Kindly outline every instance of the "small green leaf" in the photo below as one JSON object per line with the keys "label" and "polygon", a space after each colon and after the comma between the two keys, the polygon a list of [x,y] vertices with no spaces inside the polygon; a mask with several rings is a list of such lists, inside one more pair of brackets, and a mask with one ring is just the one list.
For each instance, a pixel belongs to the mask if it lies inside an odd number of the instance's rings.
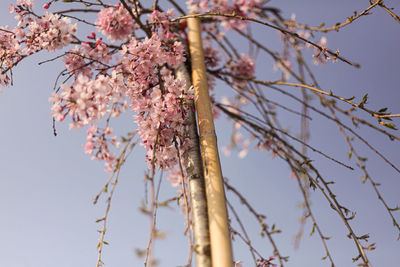
{"label": "small green leaf", "polygon": [[103,241],[103,242],[105,245],[109,245],[109,244],[107,241]]}
{"label": "small green leaf", "polygon": [[367,180],[367,178],[363,176],[360,176],[360,177],[362,180],[363,185]]}
{"label": "small green leaf", "polygon": [[388,128],[395,130],[397,130],[397,129],[393,123],[385,122],[381,122],[382,125]]}
{"label": "small green leaf", "polygon": [[354,219],[356,214],[352,212],[352,215],[349,217],[345,219],[347,220],[353,220]]}
{"label": "small green leaf", "polygon": [[396,211],[400,210],[400,207],[398,206],[394,207],[396,208],[389,208],[390,211]]}
{"label": "small green leaf", "polygon": [[352,155],[352,151],[349,151],[348,155],[348,159],[351,159]]}
{"label": "small green leaf", "polygon": [[369,234],[364,234],[366,235],[363,235],[357,238],[361,240],[366,240],[366,242],[369,237],[370,237]]}
{"label": "small green leaf", "polygon": [[366,103],[368,99],[368,94],[365,94],[362,100],[358,106],[359,108],[363,108]]}
{"label": "small green leaf", "polygon": [[380,109],[378,112],[378,113],[382,113],[386,112],[388,108],[387,107]]}
{"label": "small green leaf", "polygon": [[310,159],[303,161],[301,164],[301,166],[305,165],[309,165],[309,163],[310,163],[314,160],[308,160]]}
{"label": "small green leaf", "polygon": [[357,129],[358,125],[358,123],[353,117],[352,119],[352,123]]}
{"label": "small green leaf", "polygon": [[361,254],[360,253],[357,257],[353,258],[352,257],[353,262],[355,262],[359,259],[361,258]]}
{"label": "small green leaf", "polygon": [[312,180],[309,180],[310,186],[315,192],[316,186]]}
{"label": "small green leaf", "polygon": [[376,249],[376,245],[375,247],[376,243],[371,243],[373,244],[370,244],[366,247],[364,247],[365,250],[370,251],[375,250]]}
{"label": "small green leaf", "polygon": [[315,224],[313,224],[312,231],[311,229],[310,236],[312,236],[315,231]]}

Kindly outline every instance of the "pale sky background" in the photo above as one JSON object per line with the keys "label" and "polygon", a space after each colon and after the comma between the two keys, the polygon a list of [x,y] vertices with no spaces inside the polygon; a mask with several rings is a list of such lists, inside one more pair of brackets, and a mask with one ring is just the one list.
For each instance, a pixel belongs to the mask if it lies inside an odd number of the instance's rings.
{"label": "pale sky background", "polygon": [[[56,75],[63,69],[61,62],[38,66],[37,62],[49,58],[49,54],[41,53],[21,63],[14,71],[15,86],[4,89],[0,97],[0,211],[0,267],[80,267],[95,266],[97,257],[96,243],[99,236],[96,230],[100,229],[95,220],[102,217],[105,209],[103,197],[98,206],[92,206],[92,200],[108,177],[101,163],[90,160],[90,156],[84,154],[82,145],[85,141],[85,130],[69,131],[67,123],[57,124],[58,136],[53,137],[49,99]],[[387,107],[394,113],[400,113],[399,70],[400,25],[381,9],[375,8],[370,16],[364,17],[337,33],[328,33],[328,47],[333,50],[339,49],[342,55],[361,64],[362,68],[356,69],[340,62],[320,67],[312,67],[322,87],[344,97],[357,96],[359,100],[365,93],[369,94],[369,107],[376,109]],[[320,261],[325,254],[318,236],[308,237],[312,224],[306,224],[305,235],[299,250],[293,250],[293,238],[299,227],[297,220],[303,212],[297,206],[302,198],[296,181],[290,179],[288,166],[278,159],[273,159],[266,153],[253,151],[244,159],[240,159],[234,154],[230,157],[221,156],[224,175],[238,188],[242,189],[244,194],[259,212],[267,215],[267,223],[275,225],[284,232],[274,236],[282,255],[290,255],[289,262],[284,266],[329,266],[328,261]],[[327,178],[337,183],[332,187],[342,204],[358,213],[351,223],[357,235],[370,233],[370,242],[377,242],[376,250],[367,254],[373,266],[398,267],[400,260],[400,241],[396,241],[398,234],[390,218],[368,183],[362,185],[359,170],[352,171],[345,169],[310,152],[309,155]],[[138,211],[144,196],[144,150],[138,147],[123,168],[113,201],[106,238],[110,245],[104,247],[103,260],[108,267],[143,266],[143,259],[138,259],[134,252],[135,248],[146,248],[149,235],[149,219]],[[312,25],[331,25],[344,20],[356,10],[362,11],[369,5],[368,0],[341,1],[314,0],[273,0],[271,5],[281,8],[285,17],[295,13],[298,21]],[[177,266],[186,264],[188,248],[184,230],[184,217],[173,204],[173,209],[160,209],[157,221],[158,228],[166,233],[166,239],[156,241],[155,254],[161,266]],[[313,211],[325,235],[333,237],[327,243],[338,267],[356,266],[350,259],[358,254],[352,241],[347,238],[347,231],[338,217],[317,190],[311,197]],[[311,124],[310,144],[355,167],[354,161],[347,161],[348,148],[335,125],[316,116]],[[374,179],[382,184],[380,190],[390,206],[400,205],[400,175],[358,142],[359,153],[369,158],[367,168]],[[391,160],[396,166],[400,166],[400,144],[362,127],[359,132]],[[273,254],[269,241],[258,237],[259,227],[256,222],[237,200],[232,201],[242,215],[257,249],[267,256]],[[256,28],[257,36],[271,48],[279,50],[279,35],[273,30]],[[264,57],[259,59],[260,67],[259,76],[266,80],[276,80],[279,74],[274,72],[272,59]],[[216,124],[220,145],[228,145],[231,123],[217,119]],[[238,239],[234,244],[235,259],[244,261],[244,266],[253,266],[247,249]],[[113,126],[120,135],[135,128],[129,114],[115,121]],[[0,25],[16,25],[8,11],[9,1],[2,0],[0,4]],[[282,111],[281,119],[292,133],[298,133],[300,123],[298,119]],[[166,199],[174,195],[175,190],[165,178],[159,199]],[[300,108],[276,93],[267,91],[267,96],[276,101],[281,101],[293,108]],[[384,3],[400,14],[400,1],[388,0]],[[228,89],[222,86],[216,89],[217,97],[228,94]],[[47,1],[36,1],[37,10]],[[396,218],[400,220],[399,212],[395,212]]]}

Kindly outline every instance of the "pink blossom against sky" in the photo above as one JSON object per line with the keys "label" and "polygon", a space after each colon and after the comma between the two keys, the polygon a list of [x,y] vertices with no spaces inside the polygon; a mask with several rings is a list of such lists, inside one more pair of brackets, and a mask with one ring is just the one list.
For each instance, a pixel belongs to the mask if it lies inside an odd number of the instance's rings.
{"label": "pink blossom against sky", "polygon": [[[43,53],[39,53],[16,68],[13,73],[14,86],[6,88],[0,96],[0,165],[2,186],[0,190],[0,208],[3,212],[3,218],[0,222],[0,235],[2,236],[0,266],[15,267],[47,267],[94,266],[97,258],[96,247],[98,236],[95,220],[103,216],[104,205],[92,206],[92,199],[108,177],[103,170],[103,164],[90,159],[83,151],[90,152],[95,143],[104,145],[93,127],[88,136],[86,130],[68,131],[68,123],[56,123],[58,136],[53,136],[51,111],[61,119],[61,110],[48,101],[53,91],[54,79],[65,64],[71,68],[82,63],[71,54],[59,61],[38,66],[37,62],[50,58]],[[333,32],[327,36],[328,47],[360,63],[362,69],[354,69],[340,62],[313,67],[324,88],[332,89],[340,95],[361,97],[368,91],[373,108],[388,107],[398,114],[400,97],[398,72],[400,31],[399,25],[382,10],[378,9],[338,33]],[[238,135],[242,146],[231,152],[231,157],[221,156],[224,175],[235,185],[243,189],[250,202],[267,216],[267,222],[276,224],[286,235],[275,235],[283,255],[290,255],[288,266],[330,266],[320,260],[324,255],[318,237],[307,237],[312,226],[308,225],[299,250],[293,250],[293,238],[299,227],[297,220],[301,215],[301,209],[295,206],[301,201],[301,196],[286,164],[264,153],[254,151],[247,141],[251,137]],[[144,196],[145,146],[137,146],[123,170],[112,207],[106,240],[111,244],[104,251],[104,260],[108,266],[141,266],[144,261],[135,257],[134,248],[146,248],[148,237],[148,219],[137,211]],[[326,176],[336,180],[335,188],[340,199],[358,213],[354,226],[361,233],[369,233],[378,248],[368,255],[373,264],[378,261],[382,266],[397,267],[400,257],[398,253],[400,246],[390,220],[368,185],[362,185],[354,172],[338,168],[323,158],[314,157]],[[296,12],[296,20],[317,26],[322,22],[332,25],[368,5],[368,1],[338,2],[310,0],[305,1],[281,0],[270,3],[283,9],[286,17]],[[161,260],[161,266],[173,266],[186,264],[186,238],[183,234],[184,220],[179,207],[175,205],[173,210],[159,210],[158,227],[166,232],[166,239],[157,241],[155,251],[156,257]],[[356,253],[346,231],[332,211],[317,217],[326,233],[331,237],[332,251],[338,266],[353,266],[351,259]],[[335,126],[316,116],[311,123],[312,137],[309,142],[345,161],[348,152]],[[399,204],[398,189],[400,185],[399,176],[366,149],[362,153],[370,158],[370,172],[382,184],[381,188],[390,203]],[[77,76],[75,89],[79,89],[79,99],[86,98],[95,90],[107,90],[107,86],[96,86],[97,81],[88,81],[85,77],[90,77],[90,70],[84,69]],[[364,134],[396,163],[400,157],[400,146],[366,130]],[[131,113],[119,116],[107,138],[124,135],[135,128]],[[256,73],[267,80],[280,79],[281,73],[273,70],[273,60],[261,58],[254,62],[262,67]],[[280,52],[280,36],[275,31],[255,27],[254,31],[267,44]],[[220,118],[216,123],[219,145],[229,147],[232,124]],[[246,215],[245,221],[254,232],[254,243],[268,253],[272,249],[265,239],[257,238],[258,226]],[[7,13],[9,3],[3,0],[0,4],[0,25],[16,25],[13,16]],[[173,103],[181,85],[166,76],[170,93],[165,101],[167,106]],[[234,251],[236,260],[241,260],[243,266],[249,266],[250,258],[244,245],[238,245]],[[330,208],[317,192],[311,200],[317,214]],[[77,101],[75,106],[68,106],[70,114],[84,114],[90,102]],[[281,117],[291,131],[297,131],[301,122],[282,113]],[[142,67],[146,72],[146,65],[158,60],[177,64],[173,56],[159,52],[161,57],[149,60]],[[230,92],[224,85],[216,84],[213,93],[219,101]],[[176,188],[163,186],[160,198],[165,199],[176,194]],[[104,36],[117,39],[126,37],[126,32],[109,32],[105,26]],[[231,69],[240,72],[244,69],[248,75],[252,74],[251,62]],[[139,43],[128,43],[125,50],[136,54]],[[156,89],[148,100],[157,106],[159,99]],[[154,130],[154,124],[136,116],[137,121]],[[156,40],[150,38],[144,45],[157,50]],[[397,1],[384,1],[389,5],[399,12],[400,6]],[[283,101],[280,95],[265,91],[272,100]],[[74,31],[64,27],[62,21],[54,17],[63,32]],[[83,48],[72,50],[86,55],[93,50]],[[58,49],[58,43],[48,42],[48,50]],[[144,139],[154,138],[151,132],[140,132]],[[105,110],[90,110],[93,119]],[[104,80],[113,84],[121,82],[115,77]],[[39,9],[47,1],[36,1],[34,7]],[[69,97],[78,97],[77,92],[65,90]],[[19,46],[15,43],[12,53],[19,54]],[[136,63],[132,57],[126,57],[133,68]],[[131,109],[140,109],[139,103],[132,102]],[[234,22],[225,20],[226,27],[234,27]],[[123,23],[127,27],[134,27],[128,19]],[[159,113],[151,113],[149,118],[158,118]],[[104,153],[105,160],[112,159],[112,155]],[[286,100],[287,107],[294,107],[294,103]],[[30,5],[31,1],[19,0],[23,4]],[[177,43],[175,48],[178,55],[181,48]],[[235,206],[240,207],[240,201],[232,201]],[[315,51],[309,51],[310,62]],[[62,103],[62,97],[53,100]],[[246,153],[244,160],[237,158]],[[234,126],[239,132],[241,126]],[[269,144],[262,144],[268,150]],[[171,109],[170,116],[176,115]],[[315,39],[323,41],[319,35]],[[97,48],[103,47],[99,41]],[[132,99],[136,92],[131,91]],[[94,56],[102,55],[96,51]],[[174,184],[180,183],[172,178]],[[64,42],[71,42],[67,37]]]}

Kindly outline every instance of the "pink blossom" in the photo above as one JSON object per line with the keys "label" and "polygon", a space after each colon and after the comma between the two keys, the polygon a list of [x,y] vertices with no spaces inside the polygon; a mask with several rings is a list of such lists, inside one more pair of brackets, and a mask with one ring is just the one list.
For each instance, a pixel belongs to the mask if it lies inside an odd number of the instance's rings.
{"label": "pink blossom", "polygon": [[[90,42],[82,43],[81,46],[75,46],[75,48],[68,51],[68,53],[63,57],[67,70],[71,71],[76,78],[80,73],[91,78],[93,74],[92,70],[104,68],[104,64],[107,64],[113,57],[110,55],[108,46],[102,42],[101,38],[97,38],[94,42]],[[96,36],[94,33],[90,36]]]}
{"label": "pink blossom", "polygon": [[[152,36],[138,41],[133,35],[128,43],[122,45],[120,52],[120,58],[114,57],[117,65],[111,75],[106,72],[97,74],[93,80],[94,68],[100,69],[113,60],[106,45],[92,33],[88,36],[89,42],[83,43],[71,50],[63,59],[67,68],[75,76],[75,80],[70,84],[62,84],[60,92],[53,94],[50,100],[53,104],[52,109],[52,114],[56,120],[61,121],[68,116],[72,121],[69,127],[78,128],[93,124],[108,114],[117,115],[128,106],[125,98],[129,99],[130,103],[129,108],[136,113],[133,118],[137,121],[139,135],[142,141],[141,145],[147,150],[146,158],[149,168],[157,167],[166,170],[173,168],[178,162],[178,153],[182,153],[192,145],[184,136],[184,120],[187,113],[183,103],[184,98],[193,98],[193,90],[188,87],[184,81],[177,79],[172,72],[173,68],[185,61],[183,43],[174,40],[175,34],[169,31],[171,25],[167,18],[172,16],[172,11],[166,13],[156,12],[152,13],[152,19],[155,26],[159,31],[153,32]],[[108,165],[107,169],[112,170],[112,160],[116,159],[107,153],[106,142],[118,147],[118,141],[114,138],[105,138],[112,133],[106,128],[94,135],[94,128],[89,132],[87,142],[83,148],[100,160],[104,160]],[[115,12],[124,7],[116,7],[107,10]],[[96,153],[96,149],[100,149],[101,153]],[[176,146],[180,147],[178,152]]]}
{"label": "pink blossom", "polygon": [[172,187],[177,187],[181,186],[182,176],[181,170],[178,168],[173,168],[175,169],[171,169],[167,175],[167,178],[170,182]]}
{"label": "pink blossom", "polygon": [[[338,59],[334,56],[330,56],[327,51],[327,39],[324,35],[317,44],[323,49],[320,49],[316,47],[314,48],[315,52],[315,53],[313,56],[314,60],[314,64],[318,65],[322,65],[326,63],[330,60],[332,60],[332,63],[335,63],[337,60]],[[339,54],[338,50],[336,53]]]}
{"label": "pink blossom", "polygon": [[269,259],[257,259],[257,267],[276,267],[277,265],[278,264],[273,264],[271,261],[275,260],[275,257],[274,256],[270,256]]}
{"label": "pink blossom", "polygon": [[[84,145],[84,149],[87,154],[93,155],[92,159],[97,159],[101,161],[105,161],[105,170],[110,173],[113,169],[113,166],[116,161],[116,158],[114,154],[110,152],[108,144],[108,136],[112,134],[112,130],[108,127],[102,130],[93,125],[87,130],[87,141]],[[111,137],[111,139],[116,139],[116,137]],[[111,142],[113,144],[115,143]]]}
{"label": "pink blossom", "polygon": [[253,17],[257,16],[257,14],[262,10],[260,10],[262,2],[261,0],[234,0],[234,5],[239,8],[242,13],[246,14],[246,16]]}
{"label": "pink blossom", "polygon": [[53,103],[52,110],[52,115],[56,120],[61,121],[65,118],[67,113],[72,119],[70,127],[75,129],[80,128],[88,124],[92,124],[103,117],[107,113],[113,113],[118,106],[112,104],[122,99],[124,90],[123,85],[114,83],[116,82],[108,76],[100,75],[94,80],[90,80],[87,76],[79,75],[72,85],[64,84],[60,86],[62,91],[59,93],[53,93],[53,96],[48,100]]}
{"label": "pink blossom", "polygon": [[13,66],[21,59],[23,55],[21,45],[19,41],[16,36],[17,29],[10,30],[8,26],[4,27],[0,27],[0,86],[4,87],[8,85],[10,81],[8,74],[8,70],[9,72]]}
{"label": "pink blossom", "polygon": [[292,64],[291,61],[286,59],[287,60],[277,61],[274,65],[274,70],[281,70],[283,75],[283,79],[286,80],[288,80],[290,78],[290,74],[291,75],[289,70],[293,69],[292,68]]}
{"label": "pink blossom", "polygon": [[208,4],[208,0],[202,0],[198,1],[192,0],[188,0],[186,3],[187,6],[189,11],[197,13],[200,13],[205,11],[210,10],[210,6]]}
{"label": "pink blossom", "polygon": [[250,79],[254,77],[255,71],[255,64],[253,60],[249,57],[242,54],[240,60],[229,63],[228,66],[233,76],[237,76],[237,78],[233,77],[232,80],[234,84],[234,86],[241,87],[245,86],[246,82],[247,82],[246,79]]}
{"label": "pink blossom", "polygon": [[231,155],[231,151],[230,147],[224,146],[221,148],[221,150],[226,157],[229,157]]}
{"label": "pink blossom", "polygon": [[[166,68],[161,68],[162,65],[167,64],[172,67],[183,62],[185,59],[183,55],[184,51],[182,44],[174,41],[173,45],[166,45],[165,39],[168,35],[161,36],[157,33],[153,33],[151,37],[140,41],[133,39],[126,45],[122,47],[121,69],[124,74],[127,87],[127,95],[131,102],[130,108],[138,114],[134,116],[138,125],[139,135],[142,140],[142,145],[148,151],[146,157],[149,168],[154,168],[153,164],[157,167],[168,170],[178,163],[177,151],[175,147],[174,140],[182,146],[185,142],[183,135],[183,122],[185,114],[184,110],[181,105],[181,99],[187,97],[191,97],[192,92],[183,89],[187,87],[184,82],[175,78],[170,70]],[[158,70],[161,75],[161,81],[158,74]]]}
{"label": "pink blossom", "polygon": [[9,7],[9,13],[11,14],[15,12],[16,10],[16,8],[12,3]]}
{"label": "pink blossom", "polygon": [[44,16],[33,20],[28,24],[28,32],[26,35],[26,47],[25,51],[27,54],[31,54],[43,49],[53,52],[66,46],[74,40],[73,36],[75,33],[77,28],[77,24],[71,24],[70,19],[66,18],[60,18],[58,15],[46,12]]}
{"label": "pink blossom", "polygon": [[133,19],[129,13],[125,8],[118,5],[119,6],[102,9],[98,14],[98,18],[96,22],[97,29],[105,35],[111,41],[123,40],[129,35],[134,33],[134,31],[139,27],[134,23]]}
{"label": "pink blossom", "polygon": [[204,51],[205,62],[206,66],[210,68],[217,67],[219,64],[221,60],[221,59],[219,56],[219,51],[210,46],[205,46]]}
{"label": "pink blossom", "polygon": [[33,9],[33,6],[34,0],[17,0],[16,5],[19,6],[31,9],[32,7]]}

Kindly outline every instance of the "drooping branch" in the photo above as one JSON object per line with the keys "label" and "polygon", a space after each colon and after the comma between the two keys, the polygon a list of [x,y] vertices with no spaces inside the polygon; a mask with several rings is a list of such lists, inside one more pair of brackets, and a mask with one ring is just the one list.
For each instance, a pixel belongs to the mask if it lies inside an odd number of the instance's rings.
{"label": "drooping branch", "polygon": [[183,19],[193,18],[214,17],[221,17],[234,18],[240,20],[246,21],[250,21],[269,27],[279,31],[283,33],[283,34],[287,34],[315,47],[321,51],[324,51],[334,57],[348,64],[358,68],[360,66],[358,63],[352,62],[340,56],[338,52],[334,52],[328,49],[324,48],[317,44],[303,37],[296,33],[290,31],[283,28],[278,27],[263,21],[253,18],[249,17],[245,17],[235,14],[231,14],[215,13],[210,12],[206,13],[198,14],[193,14],[182,16],[176,18],[171,20],[172,22],[179,21]]}

